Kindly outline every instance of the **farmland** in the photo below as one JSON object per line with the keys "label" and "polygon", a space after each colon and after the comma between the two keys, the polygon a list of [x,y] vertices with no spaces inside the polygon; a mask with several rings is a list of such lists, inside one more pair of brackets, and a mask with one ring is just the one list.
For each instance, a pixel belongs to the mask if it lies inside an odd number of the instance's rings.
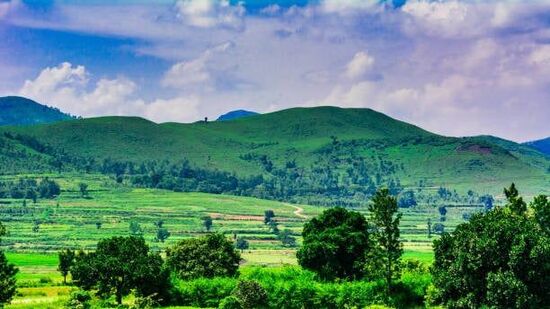
{"label": "farmland", "polygon": [[[20,268],[17,276],[19,291],[10,308],[26,308],[26,304],[54,304],[67,298],[71,287],[62,285],[62,278],[57,269],[57,251],[67,248],[91,250],[100,239],[112,236],[130,235],[129,222],[138,222],[148,244],[155,250],[161,251],[181,239],[200,236],[207,233],[201,218],[209,215],[213,220],[212,231],[222,232],[230,237],[241,237],[248,240],[250,247],[242,253],[244,268],[259,265],[277,267],[284,265],[296,265],[295,248],[285,247],[264,223],[264,210],[274,210],[280,229],[290,229],[300,245],[302,224],[308,219],[323,212],[324,207],[292,204],[246,197],[197,193],[185,193],[155,189],[133,188],[118,184],[112,178],[101,175],[80,175],[66,174],[3,176],[5,182],[21,177],[32,178],[48,177],[61,185],[62,193],[56,199],[38,199],[36,204],[29,200],[15,199],[2,199],[2,220],[9,231],[3,242],[9,260]],[[415,259],[429,264],[432,260],[431,243],[436,234],[430,239],[427,235],[427,220],[438,221],[440,215],[436,207],[426,205],[403,210],[404,216],[401,224],[402,236],[405,246],[405,259]],[[477,211],[475,207],[448,207],[445,224],[449,230],[464,220],[462,214]],[[155,241],[156,229],[155,222],[162,220],[171,235],[165,242]],[[88,184],[88,196],[82,197],[78,187],[80,183]],[[356,208],[361,212],[367,214],[366,208]],[[12,215],[22,209],[21,214]],[[38,229],[33,229],[38,221]]]}

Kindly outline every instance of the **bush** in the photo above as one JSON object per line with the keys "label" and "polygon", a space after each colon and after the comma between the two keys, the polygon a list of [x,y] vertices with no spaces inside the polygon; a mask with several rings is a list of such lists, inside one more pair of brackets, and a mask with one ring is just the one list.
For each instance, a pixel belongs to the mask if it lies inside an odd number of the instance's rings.
{"label": "bush", "polygon": [[238,282],[237,286],[232,294],[238,299],[241,305],[244,309],[248,309],[261,308],[266,307],[267,303],[267,293],[260,283],[256,281],[252,280],[244,280]]}
{"label": "bush", "polygon": [[182,305],[198,307],[216,307],[220,305],[221,300],[231,295],[231,293],[237,285],[237,279],[229,278],[219,278],[203,278],[187,281],[180,281],[176,287],[178,295],[176,297],[176,302]]}
{"label": "bush", "polygon": [[239,300],[234,296],[228,296],[221,301],[220,304],[218,308],[221,309],[241,309],[243,308]]}
{"label": "bush", "polygon": [[67,308],[76,309],[86,309],[91,308],[90,302],[92,298],[89,292],[82,290],[77,290],[72,292],[68,301],[66,305]]}

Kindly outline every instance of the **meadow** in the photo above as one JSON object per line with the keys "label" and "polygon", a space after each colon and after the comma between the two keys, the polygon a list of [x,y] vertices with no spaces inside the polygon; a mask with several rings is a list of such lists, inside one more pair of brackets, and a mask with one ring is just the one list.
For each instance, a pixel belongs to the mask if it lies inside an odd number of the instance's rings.
{"label": "meadow", "polygon": [[[264,223],[264,210],[273,210],[280,229],[290,229],[300,245],[302,224],[308,219],[322,212],[324,207],[292,204],[246,197],[197,193],[185,193],[154,189],[132,188],[115,182],[112,178],[102,175],[81,175],[66,174],[36,175],[3,176],[1,180],[14,180],[20,177],[49,177],[61,185],[62,193],[56,199],[38,199],[36,203],[19,199],[1,199],[0,218],[10,233],[2,240],[9,260],[19,267],[17,295],[8,308],[26,308],[55,306],[67,299],[72,287],[63,285],[61,276],[57,270],[57,251],[67,248],[91,250],[100,239],[130,234],[130,222],[137,222],[140,226],[144,237],[153,250],[161,250],[183,238],[196,237],[207,233],[202,221],[203,216],[210,216],[213,220],[212,231],[222,232],[231,237],[241,237],[248,240],[250,247],[242,252],[243,267],[265,266],[280,267],[287,265],[296,265],[295,248],[285,247]],[[433,258],[431,244],[436,235],[428,238],[427,227],[428,218],[434,223],[440,222],[440,215],[436,206],[420,205],[413,208],[403,208],[401,228],[405,251],[404,258],[418,260],[428,264]],[[465,205],[448,205],[448,210],[444,224],[447,230],[451,230],[458,224],[464,221],[464,214],[479,210],[479,208]],[[164,221],[163,227],[172,235],[164,242],[155,241],[157,227],[154,222]],[[79,183],[87,183],[88,195],[83,197],[79,189]],[[355,209],[368,215],[365,206]]]}

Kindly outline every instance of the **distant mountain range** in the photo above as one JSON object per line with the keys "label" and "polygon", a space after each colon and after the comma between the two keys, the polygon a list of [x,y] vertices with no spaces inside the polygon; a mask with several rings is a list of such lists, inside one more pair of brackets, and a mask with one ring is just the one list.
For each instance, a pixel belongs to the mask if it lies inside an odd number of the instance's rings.
{"label": "distant mountain range", "polygon": [[239,109],[241,110],[237,110],[231,111],[218,117],[217,121],[226,121],[256,115],[258,115],[258,113],[251,111],[245,110]]}
{"label": "distant mountain range", "polygon": [[[370,109],[348,109],[333,107],[310,108],[296,108],[241,118],[237,121],[200,122],[187,124],[175,123],[158,124],[137,117],[104,117],[72,120],[29,126],[0,128],[0,163],[0,173],[38,172],[65,169],[100,169],[104,162],[131,162],[137,166],[153,161],[175,163],[186,161],[193,167],[231,174],[252,183],[249,190],[260,198],[265,190],[279,194],[278,198],[291,201],[321,203],[323,199],[334,199],[334,192],[347,192],[336,199],[360,201],[365,188],[371,186],[396,185],[436,189],[441,186],[465,192],[470,189],[480,192],[501,193],[503,187],[514,181],[525,194],[547,192],[550,181],[550,158],[525,145],[489,136],[459,138],[440,136]],[[70,119],[68,115],[49,109],[58,117],[25,119],[25,114],[10,118],[10,123],[50,122],[54,119]],[[284,179],[278,184],[257,184],[270,179]],[[199,172],[180,172],[191,175]],[[302,196],[298,201],[293,196]]]}
{"label": "distant mountain range", "polygon": [[543,139],[529,142],[525,143],[524,144],[550,156],[550,137]]}
{"label": "distant mountain range", "polygon": [[68,114],[62,112],[56,108],[46,106],[26,98],[14,96],[9,96],[5,97],[0,97],[0,125],[30,125],[55,122],[65,120],[73,119],[74,117]]}

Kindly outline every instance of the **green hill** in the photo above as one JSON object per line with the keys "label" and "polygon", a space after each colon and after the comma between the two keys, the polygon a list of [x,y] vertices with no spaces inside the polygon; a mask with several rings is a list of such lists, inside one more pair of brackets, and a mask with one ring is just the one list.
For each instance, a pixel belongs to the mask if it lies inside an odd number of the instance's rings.
{"label": "green hill", "polygon": [[[132,162],[131,166],[118,167],[118,174],[137,173],[140,168],[144,177],[136,180],[139,184],[188,190],[192,188],[210,192],[224,192],[238,185],[228,184],[255,176],[262,176],[261,180],[247,180],[245,185],[230,192],[234,193],[309,203],[364,201],[374,188],[383,185],[399,188],[415,188],[428,191],[444,186],[464,193],[471,189],[481,193],[499,194],[504,186],[514,181],[527,193],[548,191],[550,160],[538,152],[519,144],[490,137],[452,138],[437,135],[369,109],[345,109],[333,107],[295,108],[268,114],[256,115],[229,121],[187,124],[171,123],[157,124],[140,118],[122,117],[108,117],[76,120],[25,127],[6,127],[3,139],[16,144],[30,154],[36,154],[46,165],[62,161],[65,168],[81,168],[86,164],[100,170],[103,162]],[[188,172],[172,167],[141,164],[150,161],[177,163],[189,161],[189,166],[204,170]],[[221,184],[206,180],[209,176],[203,173],[216,170],[228,172]]]}
{"label": "green hill", "polygon": [[73,117],[58,110],[58,109],[46,106],[26,98],[14,96],[8,96],[6,97],[0,97],[0,117],[0,125],[30,125],[42,123],[49,123],[64,120],[72,119]]}

